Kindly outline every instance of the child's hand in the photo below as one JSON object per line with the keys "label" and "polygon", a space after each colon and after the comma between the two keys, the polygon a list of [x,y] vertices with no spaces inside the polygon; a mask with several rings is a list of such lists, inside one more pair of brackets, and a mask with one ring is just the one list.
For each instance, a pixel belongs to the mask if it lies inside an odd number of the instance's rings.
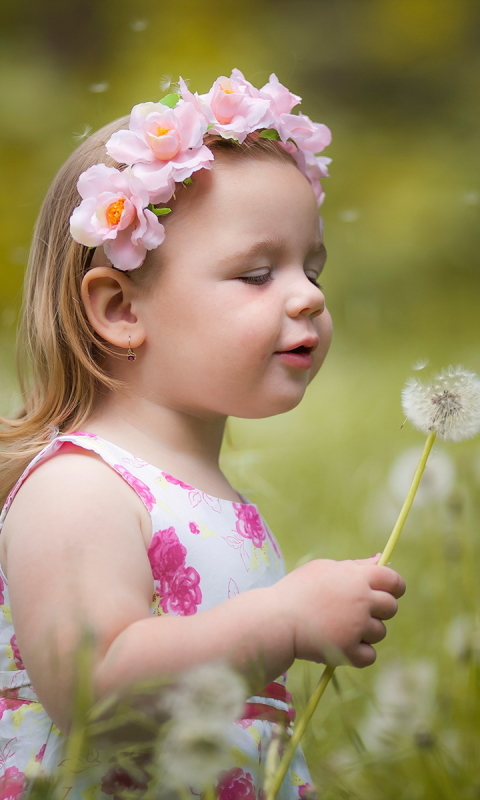
{"label": "child's hand", "polygon": [[376,565],[380,555],[368,559],[339,561],[329,560],[314,560],[296,569],[270,588],[277,593],[277,600],[285,617],[291,622],[296,658],[336,665],[347,662],[357,667],[364,667],[373,663],[377,657],[373,646],[386,636],[386,628],[382,621],[392,618],[397,610],[397,599],[405,593],[405,583],[399,574],[387,567]]}

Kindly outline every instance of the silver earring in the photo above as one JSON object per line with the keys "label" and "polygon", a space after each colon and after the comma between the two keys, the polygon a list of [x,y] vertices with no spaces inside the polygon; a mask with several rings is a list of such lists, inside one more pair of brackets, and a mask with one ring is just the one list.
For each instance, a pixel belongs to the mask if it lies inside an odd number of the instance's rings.
{"label": "silver earring", "polygon": [[127,353],[127,360],[131,361],[135,361],[136,359],[136,354],[131,348],[131,338],[129,335],[129,341]]}

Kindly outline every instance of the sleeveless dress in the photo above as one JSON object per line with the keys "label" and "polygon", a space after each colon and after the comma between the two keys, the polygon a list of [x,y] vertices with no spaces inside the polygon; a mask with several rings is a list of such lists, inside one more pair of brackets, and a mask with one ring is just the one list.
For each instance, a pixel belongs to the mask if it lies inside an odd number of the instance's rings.
{"label": "sleeveless dress", "polygon": [[[131,486],[148,510],[152,524],[152,537],[147,551],[152,573],[151,615],[192,615],[213,607],[238,593],[273,584],[284,575],[284,564],[277,542],[261,517],[256,506],[240,495],[243,502],[226,501],[204,493],[96,435],[82,431],[56,437],[30,463],[8,496],[0,517],[0,531],[11,503],[18,489],[36,466],[58,453],[65,441],[95,452]],[[11,617],[7,579],[0,568],[0,800],[13,800],[23,795],[33,775],[48,774],[62,762],[65,738],[45,712],[22,662]],[[221,776],[216,787],[218,800],[262,800],[262,768],[275,721],[291,722],[294,714],[283,675],[257,696],[248,699],[243,718],[234,724],[232,758],[233,768]],[[102,770],[101,754],[92,749],[82,774],[76,773],[67,800],[114,800],[120,787],[129,787],[114,768]],[[280,800],[298,800],[310,787],[310,777],[300,747],[279,793]]]}

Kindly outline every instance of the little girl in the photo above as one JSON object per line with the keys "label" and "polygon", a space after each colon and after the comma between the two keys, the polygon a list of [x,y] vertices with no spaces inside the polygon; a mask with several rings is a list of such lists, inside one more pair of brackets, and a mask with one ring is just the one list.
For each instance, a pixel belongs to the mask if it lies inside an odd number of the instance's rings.
{"label": "little girl", "polygon": [[[1,470],[0,603],[0,798],[20,796],[35,768],[49,772],[62,761],[62,744],[70,726],[74,656],[86,625],[95,632],[92,682],[97,699],[140,680],[173,674],[199,663],[225,659],[252,679],[248,718],[237,722],[236,741],[245,758],[215,787],[219,798],[235,797],[235,782],[241,784],[241,796],[253,800],[261,790],[261,766],[274,722],[292,718],[284,673],[296,658],[366,667],[376,659],[373,645],[385,637],[384,621],[394,615],[405,585],[397,573],[374,562],[315,560],[286,575],[279,547],[255,505],[233,488],[219,469],[218,458],[227,417],[262,418],[295,408],[327,355],[332,324],[318,280],[325,259],[318,214],[328,159],[318,155],[330,141],[329,129],[291,110],[300,101],[274,77],[258,91],[235,69],[230,78],[220,77],[206,95],[192,94],[181,80],[178,91],[159,102],[136,105],[129,117],[110,124],[81,144],[60,171],[46,196],[36,228],[26,284],[22,354],[29,356],[23,408],[14,420],[3,420]],[[282,787],[281,798],[298,798],[310,781],[300,750]],[[116,794],[108,771],[96,785],[102,799]],[[78,782],[68,797],[91,797],[88,779]]]}

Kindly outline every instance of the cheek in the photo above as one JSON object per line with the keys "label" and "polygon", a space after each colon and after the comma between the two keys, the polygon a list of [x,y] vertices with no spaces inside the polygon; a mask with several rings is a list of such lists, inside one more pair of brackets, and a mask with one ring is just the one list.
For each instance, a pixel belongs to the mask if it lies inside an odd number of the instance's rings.
{"label": "cheek", "polygon": [[325,311],[314,320],[316,330],[320,338],[320,342],[318,347],[314,354],[314,360],[310,375],[310,380],[312,380],[318,372],[328,352],[332,338],[333,326],[331,317],[329,312],[326,308]]}

